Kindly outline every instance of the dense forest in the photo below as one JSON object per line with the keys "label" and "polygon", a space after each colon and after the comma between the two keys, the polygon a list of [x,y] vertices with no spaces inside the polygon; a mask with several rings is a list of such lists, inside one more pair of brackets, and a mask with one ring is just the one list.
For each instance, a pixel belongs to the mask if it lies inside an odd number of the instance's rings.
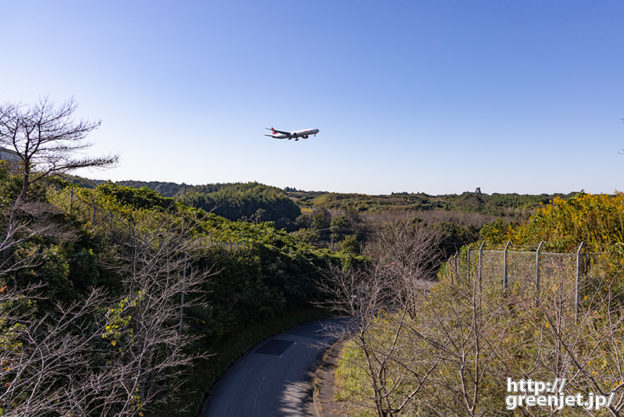
{"label": "dense forest", "polygon": [[[239,220],[256,223],[271,221],[278,228],[291,231],[297,228],[296,220],[301,213],[300,209],[284,191],[278,188],[256,183],[207,184],[195,186],[168,182],[119,181],[114,184],[127,187],[152,190],[166,197],[172,197],[188,205],[208,211],[232,220]],[[94,181],[78,177],[67,177],[68,180],[75,184],[88,187],[92,187],[106,183],[106,181]]]}
{"label": "dense forest", "polygon": [[232,220],[241,220],[253,222],[274,222],[276,227],[290,230],[294,229],[295,221],[300,214],[300,209],[286,194],[283,190],[256,183],[248,183],[246,184],[217,184],[198,186],[193,187],[178,194],[179,200],[191,206],[204,209]]}
{"label": "dense forest", "polygon": [[[26,202],[17,205],[22,183],[21,175],[0,161],[1,231],[10,237],[1,247],[4,259],[0,273],[0,343],[3,347],[0,398],[0,414],[8,416],[27,415],[69,415],[79,409],[89,410],[88,415],[170,415],[186,408],[193,415],[213,381],[249,346],[274,331],[321,314],[310,305],[320,296],[315,284],[329,265],[363,262],[361,258],[309,245],[266,222],[232,221],[145,188],[139,189],[106,183],[90,189],[77,186],[55,176],[28,187]],[[127,393],[122,386],[136,386],[138,390]]]}

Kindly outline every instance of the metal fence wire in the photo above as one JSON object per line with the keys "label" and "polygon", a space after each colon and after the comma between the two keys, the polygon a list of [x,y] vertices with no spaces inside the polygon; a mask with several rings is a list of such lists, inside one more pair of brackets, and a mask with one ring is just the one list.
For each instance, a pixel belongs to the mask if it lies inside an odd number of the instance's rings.
{"label": "metal fence wire", "polygon": [[534,250],[511,250],[508,242],[503,249],[483,249],[484,241],[479,246],[471,244],[463,254],[457,253],[450,257],[447,263],[447,269],[450,279],[456,283],[470,284],[478,280],[483,288],[498,289],[503,295],[510,294],[531,298],[537,307],[546,295],[550,301],[555,297],[574,309],[575,315],[578,316],[580,298],[592,274],[592,265],[598,264],[608,253],[582,253],[583,243],[573,252],[561,253],[542,250],[543,242]]}

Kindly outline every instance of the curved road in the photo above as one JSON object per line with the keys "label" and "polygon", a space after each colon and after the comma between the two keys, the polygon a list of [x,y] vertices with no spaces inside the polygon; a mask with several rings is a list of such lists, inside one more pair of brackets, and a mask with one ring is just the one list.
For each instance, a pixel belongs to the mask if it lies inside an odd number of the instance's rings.
{"label": "curved road", "polygon": [[336,328],[345,329],[348,319],[336,318],[312,322],[298,327],[268,339],[253,348],[231,368],[225,376],[216,384],[199,417],[289,417],[314,415],[312,409],[312,375],[314,365],[326,348],[335,340]]}

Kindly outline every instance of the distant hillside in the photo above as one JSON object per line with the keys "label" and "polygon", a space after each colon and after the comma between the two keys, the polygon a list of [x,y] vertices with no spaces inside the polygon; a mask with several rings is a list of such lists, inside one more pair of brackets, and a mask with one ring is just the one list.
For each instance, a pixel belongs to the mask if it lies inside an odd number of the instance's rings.
{"label": "distant hillside", "polygon": [[375,195],[336,193],[293,191],[287,193],[302,207],[347,210],[354,210],[358,212],[403,211],[419,211],[439,209],[443,210],[478,213],[494,216],[526,217],[536,208],[542,204],[546,204],[556,197],[566,200],[577,194],[576,192],[566,194],[558,193],[554,194],[524,195],[515,193],[497,194],[484,194],[478,189],[474,192],[465,192],[461,194],[451,194],[434,196],[423,193],[393,193],[389,195]]}
{"label": "distant hillside", "polygon": [[5,160],[11,163],[15,163],[20,161],[18,154],[15,151],[1,147],[0,148],[0,160]]}
{"label": "distant hillside", "polygon": [[[350,193],[336,193],[324,191],[304,191],[289,187],[282,189],[257,183],[220,183],[201,185],[180,184],[171,182],[124,180],[114,184],[135,188],[146,187],[167,197],[174,197],[187,204],[210,211],[232,220],[240,219],[253,222],[266,221],[275,221],[277,227],[292,229],[298,227],[293,223],[302,211],[307,214],[316,209],[325,209],[337,211],[354,211],[358,213],[366,213],[443,211],[467,213],[477,213],[488,216],[505,217],[512,221],[525,220],[541,205],[549,203],[554,198],[566,200],[578,194],[577,192],[532,195],[512,193],[482,193],[480,189],[459,194],[431,195],[424,193],[397,192],[386,195],[373,195]],[[106,181],[90,180],[78,177],[71,177],[67,179],[84,187],[93,187]]]}

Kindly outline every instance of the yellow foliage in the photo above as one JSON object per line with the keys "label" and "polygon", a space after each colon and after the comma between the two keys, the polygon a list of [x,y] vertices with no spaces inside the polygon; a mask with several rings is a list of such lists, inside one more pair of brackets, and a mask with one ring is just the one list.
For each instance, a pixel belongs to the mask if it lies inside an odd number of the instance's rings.
{"label": "yellow foliage", "polygon": [[617,244],[624,244],[624,194],[619,192],[614,195],[604,194],[581,194],[569,200],[564,200],[558,197],[554,198],[551,203],[540,207],[527,223],[508,231],[506,238],[517,244],[535,244],[541,241],[547,242],[550,248],[565,251],[570,251],[576,249],[580,242],[584,242],[587,251],[600,251]]}

